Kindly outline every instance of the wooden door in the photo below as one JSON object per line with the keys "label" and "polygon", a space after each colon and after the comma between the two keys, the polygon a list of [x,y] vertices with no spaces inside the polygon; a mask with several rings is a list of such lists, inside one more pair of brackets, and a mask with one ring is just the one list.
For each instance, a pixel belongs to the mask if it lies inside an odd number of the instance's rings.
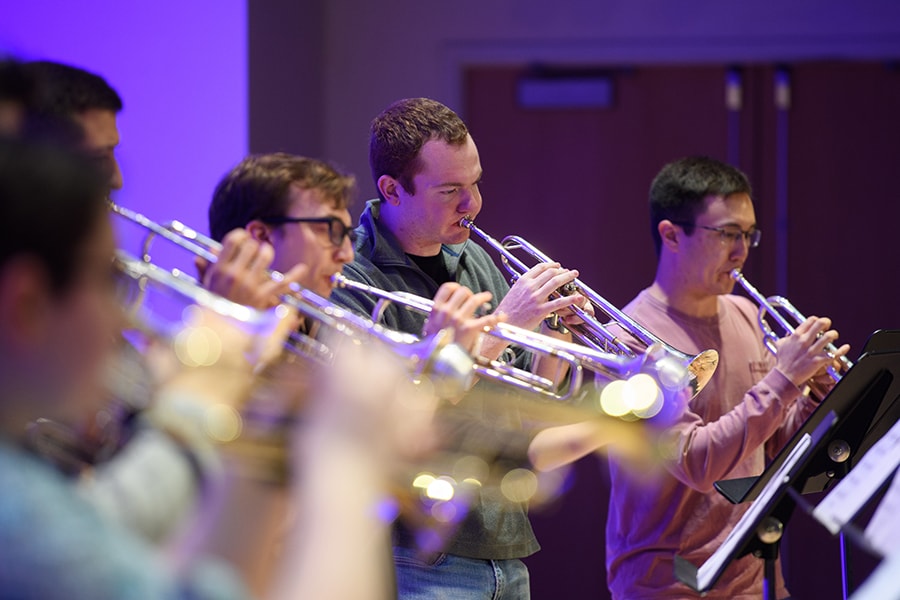
{"label": "wooden door", "polygon": [[[517,97],[520,82],[536,74],[532,67],[472,67],[465,73],[466,101],[463,114],[479,147],[485,174],[482,189],[485,205],[477,223],[496,238],[518,233],[564,265],[579,270],[583,279],[616,306],[622,306],[653,280],[656,263],[649,231],[647,196],[650,181],[664,163],[688,154],[704,154],[734,163],[750,175],[758,220],[764,233],[763,246],[753,251],[744,271],[764,293],[787,293],[803,312],[832,317],[843,338],[858,352],[871,330],[900,327],[898,304],[900,253],[894,250],[894,228],[900,220],[900,196],[894,175],[900,168],[900,74],[891,64],[826,62],[788,65],[615,66],[571,70],[570,75],[604,78],[611,92],[603,106],[535,109],[522,106]],[[608,496],[603,461],[589,458],[574,465],[567,494],[532,519],[544,550],[530,559],[534,598],[606,598],[604,532]],[[789,587],[796,597],[840,598],[837,543],[801,515],[794,517],[783,551]],[[740,104],[725,105],[727,83],[739,91]],[[776,104],[776,81],[789,96],[790,104]],[[858,579],[871,567],[863,560]],[[566,77],[565,68],[550,75]]]}

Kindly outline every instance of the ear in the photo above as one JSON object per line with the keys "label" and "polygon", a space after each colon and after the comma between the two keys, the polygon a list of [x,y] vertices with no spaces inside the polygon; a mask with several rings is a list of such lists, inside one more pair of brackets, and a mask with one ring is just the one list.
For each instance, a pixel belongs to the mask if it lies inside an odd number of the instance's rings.
{"label": "ear", "polygon": [[52,312],[52,301],[49,283],[45,272],[39,263],[31,258],[23,257],[10,260],[0,271],[0,334],[19,347],[30,345],[36,340],[40,340],[52,325],[48,317]]}
{"label": "ear", "polygon": [[381,175],[377,182],[377,186],[381,194],[391,206],[398,206],[400,202],[399,195],[399,190],[403,188],[398,181],[392,177],[387,175]]}
{"label": "ear", "polygon": [[253,220],[246,225],[246,229],[252,238],[258,242],[262,242],[271,243],[271,229],[269,225],[258,220]]}
{"label": "ear", "polygon": [[671,221],[664,219],[658,223],[657,227],[662,241],[662,246],[666,248],[671,252],[677,252],[680,240],[680,235],[681,231]]}

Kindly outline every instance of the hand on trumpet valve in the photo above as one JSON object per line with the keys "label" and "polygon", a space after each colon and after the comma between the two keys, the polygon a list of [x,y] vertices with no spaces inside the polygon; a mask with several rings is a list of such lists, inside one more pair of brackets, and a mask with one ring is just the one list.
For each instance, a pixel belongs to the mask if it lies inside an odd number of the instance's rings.
{"label": "hand on trumpet valve", "polygon": [[831,329],[831,319],[823,317],[808,317],[790,334],[777,341],[776,368],[796,385],[801,386],[811,379],[816,379],[827,375],[827,369],[834,368],[840,370],[840,358],[848,353],[850,346],[845,344],[832,352],[829,347],[838,339],[838,331]]}
{"label": "hand on trumpet valve", "polygon": [[444,329],[450,329],[453,334],[453,340],[467,351],[472,352],[486,327],[492,327],[502,320],[502,316],[497,314],[477,316],[478,311],[490,302],[493,295],[489,292],[473,293],[470,289],[455,282],[449,282],[442,285],[434,297],[434,304],[423,329],[423,336],[433,335]]}
{"label": "hand on trumpet valve", "polygon": [[558,294],[560,288],[573,282],[578,276],[578,271],[561,268],[559,263],[542,263],[534,266],[517,279],[496,310],[504,314],[510,324],[526,329],[534,329],[550,314],[559,313],[580,302],[585,302],[584,298],[579,294],[563,295]]}
{"label": "hand on trumpet valve", "polygon": [[234,302],[260,309],[271,308],[279,304],[281,296],[288,292],[289,286],[300,281],[309,269],[300,263],[284,274],[283,279],[277,280],[271,277],[270,268],[275,255],[271,245],[255,240],[246,229],[237,229],[228,233],[223,240],[223,245],[218,254],[218,260],[213,264],[200,257],[194,258],[201,282],[205,288]]}

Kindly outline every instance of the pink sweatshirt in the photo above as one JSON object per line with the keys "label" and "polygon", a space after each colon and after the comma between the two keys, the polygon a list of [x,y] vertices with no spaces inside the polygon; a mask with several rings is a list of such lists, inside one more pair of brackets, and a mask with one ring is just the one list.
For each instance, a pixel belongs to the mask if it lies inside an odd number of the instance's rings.
{"label": "pink sweatshirt", "polygon": [[[688,409],[670,431],[676,441],[676,452],[666,471],[650,480],[611,459],[611,494],[607,528],[607,561],[608,583],[614,599],[673,598],[694,598],[700,596],[675,579],[673,561],[676,554],[699,566],[720,546],[750,504],[733,505],[712,488],[717,480],[761,475],[767,460],[774,456],[816,407],[815,400],[800,395],[800,390],[774,367],[774,359],[762,343],[756,319],[757,307],[748,299],[732,295],[718,297],[718,317],[696,318],[675,311],[643,290],[624,311],[657,336],[681,351],[693,354],[710,348],[719,351],[718,369],[705,389],[690,402]],[[763,561],[751,555],[732,562],[706,598],[757,599],[762,597]],[[777,570],[777,598],[788,597],[779,566]]]}

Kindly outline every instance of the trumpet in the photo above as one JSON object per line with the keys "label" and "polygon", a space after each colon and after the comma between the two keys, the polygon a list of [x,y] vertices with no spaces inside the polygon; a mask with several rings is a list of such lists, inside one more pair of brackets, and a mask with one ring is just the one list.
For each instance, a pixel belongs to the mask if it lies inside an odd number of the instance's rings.
{"label": "trumpet", "polygon": [[[644,354],[627,356],[607,352],[543,335],[532,331],[500,322],[491,327],[485,327],[484,333],[508,343],[542,355],[558,358],[569,366],[571,377],[570,384],[565,392],[559,393],[553,389],[552,382],[523,370],[514,368],[499,361],[492,361],[476,356],[474,368],[478,375],[500,380],[511,385],[561,400],[567,400],[582,386],[584,370],[590,370],[608,380],[628,380],[641,374],[650,373],[663,394],[680,391],[690,384],[685,370],[658,350],[658,344]],[[435,306],[432,300],[404,292],[391,292],[351,280],[340,274],[336,274],[331,278],[334,286],[374,296],[378,300],[371,316],[373,320],[378,319],[387,305],[394,304],[429,315]],[[643,416],[638,409],[631,414]]]}
{"label": "trumpet", "polygon": [[[806,320],[806,316],[801,313],[787,298],[778,295],[766,297],[746,279],[739,269],[734,269],[730,272],[731,276],[759,306],[758,323],[763,335],[763,341],[766,347],[773,355],[777,354],[776,342],[780,339],[767,321],[767,315],[788,335],[793,333],[797,325]],[[853,366],[853,362],[845,356],[835,357],[837,350],[833,343],[828,343],[824,351],[832,358],[836,358],[840,367],[828,366],[827,372],[835,383]],[[824,395],[824,390],[812,389],[818,398]]]}
{"label": "trumpet", "polygon": [[[186,300],[191,306],[202,308],[222,317],[255,340],[264,339],[274,332],[282,316],[273,311],[259,311],[230,301],[204,289],[181,276],[140,260],[118,249],[113,258],[117,288],[124,305],[125,316],[131,332],[138,331],[145,339],[162,340],[173,350],[172,354],[180,364],[190,367],[211,365],[218,359],[221,342],[212,330],[194,328],[194,336],[184,324],[192,318],[184,309]],[[40,418],[29,423],[26,429],[25,443],[64,472],[75,476],[86,468],[109,460],[127,441],[134,432],[136,415],[141,413],[151,405],[157,382],[142,349],[132,343],[131,333],[118,339],[116,352],[111,355],[104,370],[106,404],[91,418],[76,425]],[[153,296],[153,302],[147,302],[148,297],[160,291],[165,292],[165,300],[175,300],[174,304],[166,304],[162,297]],[[166,313],[171,307],[177,311],[175,316]]]}
{"label": "trumpet", "polygon": [[[442,383],[449,397],[470,387],[476,376],[495,381],[521,390],[568,401],[581,388],[585,369],[601,374],[605,379],[624,380],[641,374],[650,376],[656,384],[656,390],[643,389],[640,400],[628,400],[627,406],[636,407],[625,412],[640,418],[651,418],[654,409],[647,410],[645,403],[655,407],[658,402],[678,394],[688,385],[685,369],[656,352],[648,352],[641,355],[609,353],[560,340],[504,324],[490,328],[484,333],[540,354],[558,358],[568,365],[571,371],[570,384],[560,393],[552,381],[498,361],[472,356],[457,345],[451,343],[445,333],[424,341],[413,335],[387,329],[376,322],[379,316],[374,314],[368,319],[354,314],[296,284],[292,284],[283,300],[304,316],[325,326],[362,339],[375,338],[383,342],[396,354],[403,356],[411,365],[415,377],[427,373],[443,382],[455,382],[456,386]],[[110,203],[113,212],[148,230],[143,246],[143,261],[150,262],[150,244],[158,236],[200,257],[215,263],[221,244],[177,221],[160,224],[124,207]],[[434,304],[431,300],[399,292],[389,292],[351,282],[339,274],[332,279],[334,284],[378,295],[386,302],[394,302],[429,314]],[[271,271],[270,276],[281,281],[284,275]]]}
{"label": "trumpet", "polygon": [[[710,348],[692,356],[673,348],[651,333],[577,278],[572,283],[556,291],[560,295],[582,294],[596,308],[608,316],[613,324],[617,325],[639,341],[646,348],[661,347],[688,371],[693,398],[703,389],[714,373],[718,363],[718,353]],[[468,229],[480,237],[500,254],[501,262],[510,274],[513,282],[530,269],[513,251],[521,250],[540,263],[554,262],[545,254],[520,236],[507,236],[500,242],[477,227],[472,219],[467,216],[459,220],[459,226]],[[635,352],[623,341],[592,315],[577,305],[572,305],[572,310],[583,322],[568,328],[581,343],[594,349],[630,357],[635,356]]]}
{"label": "trumpet", "polygon": [[[348,336],[358,342],[373,340],[383,344],[408,365],[414,378],[429,377],[437,386],[441,395],[454,396],[471,386],[474,380],[473,361],[466,351],[452,342],[447,335],[439,335],[423,340],[411,335],[391,330],[350,312],[298,285],[292,283],[282,302],[310,321]],[[205,289],[194,279],[179,271],[168,271],[152,264],[149,252],[152,239],[160,237],[199,257],[215,263],[221,244],[177,221],[161,224],[125,207],[110,202],[112,212],[146,229],[148,233],[144,241],[141,260],[126,261],[130,275],[139,282],[142,289],[149,280],[175,292],[191,302],[212,303],[213,310],[222,309],[227,313],[244,311],[259,312],[227,300]],[[290,337],[289,350],[325,364],[331,361],[331,349],[312,337],[295,332]],[[272,271],[271,276],[277,280],[282,280],[284,275]]]}

